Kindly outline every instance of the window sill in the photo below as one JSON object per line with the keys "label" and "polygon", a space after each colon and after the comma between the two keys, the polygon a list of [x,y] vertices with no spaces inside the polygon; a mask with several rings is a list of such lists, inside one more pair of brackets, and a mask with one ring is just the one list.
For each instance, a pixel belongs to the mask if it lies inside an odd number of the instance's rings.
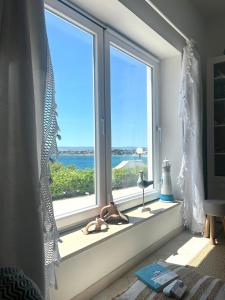
{"label": "window sill", "polygon": [[[93,195],[88,195],[59,199],[53,201],[54,215],[57,221],[62,218],[67,217],[76,212],[84,210],[89,209],[96,206],[96,194],[91,194]],[[130,187],[128,188],[119,189],[113,191],[113,195],[114,201],[118,206],[128,201],[137,200],[142,200],[142,193],[139,187]],[[145,189],[145,201],[147,201],[159,198],[159,192],[154,189],[149,189]],[[137,205],[141,202],[137,202],[139,203],[135,205]],[[85,202],[85,207],[84,205]]]}
{"label": "window sill", "polygon": [[152,202],[146,206],[151,208],[151,212],[147,212],[143,213],[137,208],[131,209],[125,214],[129,216],[130,224],[114,225],[109,225],[108,231],[96,233],[94,233],[87,235],[82,234],[81,228],[76,230],[71,233],[65,235],[61,238],[62,242],[59,245],[59,249],[62,260],[63,261],[92,247],[114,236],[139,224],[157,216],[169,210],[176,206],[181,205],[181,201],[177,201],[170,203],[162,202],[157,200],[157,201]]}
{"label": "window sill", "polygon": [[[94,205],[95,201],[95,195],[91,195],[87,196],[83,196],[53,201],[54,215],[55,215],[57,227],[60,232],[65,232],[81,224],[87,223],[92,219],[96,218],[99,214],[100,207],[98,205]],[[120,211],[128,210],[138,206],[142,203],[142,194],[139,188],[135,187],[125,188],[126,189],[117,190],[113,192],[113,196],[121,196],[114,200],[114,201]],[[147,190],[145,193],[145,203],[155,200],[159,198],[159,193],[156,189]],[[80,203],[86,203],[86,207],[81,208]]]}

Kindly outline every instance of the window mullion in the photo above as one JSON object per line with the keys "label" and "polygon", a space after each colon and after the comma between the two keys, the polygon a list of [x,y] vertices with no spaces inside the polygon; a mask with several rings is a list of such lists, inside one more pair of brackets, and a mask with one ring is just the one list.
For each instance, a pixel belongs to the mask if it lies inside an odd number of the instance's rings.
{"label": "window mullion", "polygon": [[108,204],[111,199],[112,191],[112,176],[111,171],[112,167],[111,152],[111,109],[110,88],[110,41],[107,32],[105,32],[104,37],[104,47],[105,69],[104,67],[105,73],[104,81],[105,83],[105,129],[106,137],[105,135],[106,147],[105,149],[106,153],[106,197]]}
{"label": "window mullion", "polygon": [[95,61],[95,130],[96,160],[96,183],[97,205],[102,206],[106,204],[106,175],[105,177],[106,163],[105,150],[106,144],[105,137],[106,133],[105,124],[105,115],[104,92],[104,54],[103,33],[103,30],[94,37],[96,39],[94,52],[95,56],[94,63]]}
{"label": "window mullion", "polygon": [[158,100],[160,96],[159,93],[159,66],[157,63],[154,67],[154,71],[152,74],[152,88],[153,88],[152,92],[153,106],[154,108],[152,113],[153,123],[153,133],[152,131],[153,139],[153,162],[154,186],[155,190],[160,191],[160,161],[161,155],[160,151],[161,149],[160,145],[161,141],[160,135],[161,137],[161,130],[159,122],[159,114],[158,116],[159,110],[159,102]]}

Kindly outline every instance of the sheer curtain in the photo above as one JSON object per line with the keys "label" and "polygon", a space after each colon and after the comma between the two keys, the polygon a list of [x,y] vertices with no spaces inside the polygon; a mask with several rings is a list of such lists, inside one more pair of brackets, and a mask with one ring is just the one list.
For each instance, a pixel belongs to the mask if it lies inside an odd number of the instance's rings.
{"label": "sheer curtain", "polygon": [[180,116],[183,123],[183,152],[182,163],[180,173],[178,178],[178,182],[182,191],[184,200],[184,218],[185,226],[189,228],[192,232],[199,233],[203,233],[204,222],[205,216],[203,206],[204,197],[203,174],[202,149],[202,86],[201,79],[200,58],[193,41],[189,41],[184,49],[182,63],[182,78],[180,96]]}
{"label": "sheer curtain", "polygon": [[57,128],[54,93],[54,81],[44,21],[44,7],[43,0],[1,0],[0,5],[0,140],[0,265],[20,269],[36,283],[44,295],[49,285],[55,285],[54,266],[59,260],[58,247],[58,235],[54,218],[49,187],[49,178],[48,161],[49,157],[56,149],[56,140]]}

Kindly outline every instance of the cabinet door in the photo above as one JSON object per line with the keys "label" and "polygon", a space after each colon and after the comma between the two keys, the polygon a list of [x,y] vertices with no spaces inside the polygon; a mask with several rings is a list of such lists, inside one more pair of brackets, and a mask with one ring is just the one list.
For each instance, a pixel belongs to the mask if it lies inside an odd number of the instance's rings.
{"label": "cabinet door", "polygon": [[214,129],[214,176],[225,176],[225,62],[219,62],[214,64],[213,69],[213,94],[214,116],[214,125],[213,123]]}

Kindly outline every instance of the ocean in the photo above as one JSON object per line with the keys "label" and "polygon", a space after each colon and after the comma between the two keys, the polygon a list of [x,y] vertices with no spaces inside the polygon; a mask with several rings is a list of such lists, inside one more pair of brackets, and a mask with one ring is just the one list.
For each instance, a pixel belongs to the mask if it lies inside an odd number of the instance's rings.
{"label": "ocean", "polygon": [[[73,165],[78,169],[89,169],[94,167],[94,156],[90,155],[91,156],[81,155],[59,155],[57,160],[61,163],[66,166],[69,165]],[[123,161],[130,160],[137,160],[141,159],[146,165],[147,161],[147,157],[145,156],[139,158],[139,156],[127,155],[113,155],[112,158],[112,167],[114,167],[116,166]]]}

